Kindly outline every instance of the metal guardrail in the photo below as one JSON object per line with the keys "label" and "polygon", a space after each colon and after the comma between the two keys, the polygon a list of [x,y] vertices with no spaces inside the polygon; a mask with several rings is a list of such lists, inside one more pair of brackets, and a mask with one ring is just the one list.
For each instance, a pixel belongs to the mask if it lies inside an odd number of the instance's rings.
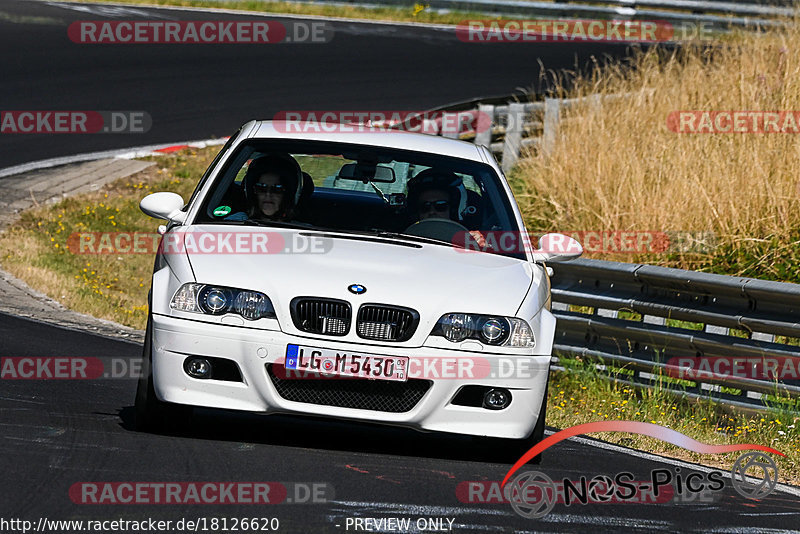
{"label": "metal guardrail", "polygon": [[712,1],[696,0],[602,0],[570,0],[574,3],[607,4],[633,8],[641,6],[651,8],[678,10],[686,10],[694,13],[703,12],[743,15],[751,15],[781,17],[792,17],[794,13],[794,8],[743,2]]}
{"label": "metal guardrail", "polygon": [[753,1],[739,2],[703,0],[558,0],[551,2],[516,0],[360,0],[354,3],[343,0],[311,0],[312,3],[358,4],[366,7],[379,6],[412,7],[416,5],[424,5],[432,9],[452,10],[493,15],[523,16],[532,18],[551,17],[574,17],[609,19],[648,20],[693,24],[704,23],[716,28],[739,27],[764,27],[780,25],[773,17],[792,17],[795,9],[791,6],[765,5]]}
{"label": "metal guardrail", "polygon": [[735,377],[747,372],[702,376],[681,374],[676,367],[666,365],[670,358],[747,358],[749,362],[788,361],[795,372],[800,366],[800,346],[795,345],[800,337],[800,285],[703,273],[646,265],[580,259],[570,262],[553,264],[552,288],[553,310],[558,320],[554,353],[587,359],[602,364],[604,371],[626,369],[625,380],[636,385],[651,385],[657,382],[664,388],[689,395],[715,399],[739,407],[760,409],[771,403],[776,406],[779,397],[792,397],[793,403],[783,407],[800,412],[800,378],[791,372],[774,380]]}

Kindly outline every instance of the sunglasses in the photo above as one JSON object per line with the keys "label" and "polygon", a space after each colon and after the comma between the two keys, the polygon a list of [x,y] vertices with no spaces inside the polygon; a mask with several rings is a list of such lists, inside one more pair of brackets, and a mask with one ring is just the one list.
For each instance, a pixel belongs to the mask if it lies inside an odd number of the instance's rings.
{"label": "sunglasses", "polygon": [[421,203],[421,208],[423,212],[434,210],[440,212],[447,211],[449,203],[447,200],[439,200],[437,201],[426,201]]}
{"label": "sunglasses", "polygon": [[278,194],[283,194],[285,191],[285,186],[281,184],[269,184],[259,182],[254,184],[254,189],[256,193],[261,193],[265,194],[269,193]]}

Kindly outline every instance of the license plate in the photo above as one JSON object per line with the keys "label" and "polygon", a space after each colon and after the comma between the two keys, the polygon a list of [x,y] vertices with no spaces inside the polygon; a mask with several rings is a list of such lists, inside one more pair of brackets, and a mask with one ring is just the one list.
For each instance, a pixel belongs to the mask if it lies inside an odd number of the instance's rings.
{"label": "license plate", "polygon": [[295,370],[331,375],[397,381],[406,381],[408,372],[408,357],[369,355],[296,345],[288,345],[285,362],[285,368]]}

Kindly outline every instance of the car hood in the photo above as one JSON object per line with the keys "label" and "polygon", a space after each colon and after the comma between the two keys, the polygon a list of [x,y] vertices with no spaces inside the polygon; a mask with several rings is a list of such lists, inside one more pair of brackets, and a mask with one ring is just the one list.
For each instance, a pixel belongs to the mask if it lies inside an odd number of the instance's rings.
{"label": "car hood", "polygon": [[[351,303],[354,311],[363,303],[381,303],[412,308],[420,312],[420,326],[432,327],[441,315],[448,312],[467,312],[513,316],[519,308],[533,281],[533,268],[528,262],[503,256],[462,250],[454,247],[392,239],[287,229],[204,225],[192,227],[184,236],[187,254],[197,282],[261,291],[271,299],[280,323],[285,331],[295,331],[289,315],[289,302],[297,296],[309,296],[342,299]],[[202,251],[188,245],[189,233],[193,233],[194,242],[204,232],[235,234],[242,233],[252,240],[257,235],[267,238],[269,253],[254,253],[245,246],[233,253],[221,253]],[[366,293],[356,295],[347,289],[354,284],[365,286]]]}

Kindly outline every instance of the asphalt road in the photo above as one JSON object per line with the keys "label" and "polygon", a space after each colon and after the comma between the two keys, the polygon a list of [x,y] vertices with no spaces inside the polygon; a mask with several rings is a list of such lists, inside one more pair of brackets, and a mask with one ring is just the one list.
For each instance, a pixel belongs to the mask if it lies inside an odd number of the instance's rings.
{"label": "asphalt road", "polygon": [[[414,532],[417,519],[453,519],[451,532],[785,532],[800,527],[800,498],[777,492],[758,502],[742,498],[726,480],[723,490],[709,495],[707,502],[644,504],[558,504],[543,518],[529,519],[516,514],[508,503],[492,504],[461,502],[456,490],[463,481],[501,481],[510,464],[492,461],[492,451],[466,438],[431,435],[398,429],[280,416],[255,416],[213,411],[198,411],[190,427],[168,435],[149,435],[132,430],[135,380],[109,378],[92,380],[0,380],[0,519],[92,520],[137,519],[172,520],[205,518],[262,517],[279,519],[281,532],[347,532],[347,518],[409,518]],[[77,504],[70,498],[69,488],[80,482],[191,482],[282,482],[293,496],[295,484],[326,484],[327,502],[260,505],[136,504]],[[110,367],[111,358],[134,360],[140,356],[140,346],[0,314],[0,353],[4,357],[63,356],[101,358]],[[637,480],[649,480],[654,469],[675,469],[669,464],[568,440],[547,451],[542,465],[525,467],[543,472],[554,480],[631,472]],[[684,466],[681,470],[684,477],[693,471]]]}
{"label": "asphalt road", "polygon": [[340,22],[333,22],[334,36],[329,43],[297,44],[78,44],[68,38],[67,27],[74,21],[211,20],[241,20],[253,17],[153,9],[14,0],[0,2],[0,110],[136,110],[150,113],[154,125],[146,134],[0,134],[0,169],[42,159],[102,150],[231,135],[242,124],[251,119],[267,119],[282,111],[307,110],[422,110],[476,97],[509,94],[520,88],[542,88],[541,68],[558,70],[590,65],[592,57],[623,56],[627,47],[619,44],[480,44],[460,42],[452,29]]}
{"label": "asphalt road", "polygon": [[[0,532],[22,532],[15,520],[41,520],[187,519],[238,518],[278,518],[281,532],[352,532],[354,518],[406,518],[418,532],[433,519],[455,532],[597,531],[660,532],[784,532],[800,527],[800,498],[777,492],[756,503],[735,493],[729,482],[707,502],[644,504],[557,504],[544,518],[530,519],[518,515],[508,503],[486,504],[460,501],[456,490],[466,481],[500,481],[510,465],[497,462],[491,450],[467,438],[427,435],[404,430],[280,416],[263,417],[199,410],[190,427],[164,436],[134,432],[132,407],[136,383],[132,377],[90,380],[0,380]],[[282,110],[367,109],[423,109],[480,95],[500,94],[539,84],[540,68],[559,69],[586,64],[591,55],[624,54],[624,47],[611,45],[469,45],[444,30],[334,22],[335,39],[328,45],[78,45],[67,38],[66,27],[75,20],[134,20],[161,17],[203,20],[227,16],[166,12],[137,8],[83,12],[57,4],[5,0],[0,6],[0,110],[144,110],[153,117],[153,129],[142,135],[0,135],[0,167],[82,152],[225,135],[250,118],[267,118]],[[282,482],[295,502],[266,505],[80,504],[71,499],[69,489],[82,482]],[[142,350],[139,346],[0,314],[0,357],[80,357],[136,360]],[[537,469],[556,481],[629,471],[639,480],[647,480],[654,469],[675,467],[659,460],[571,441],[554,446]],[[326,485],[326,502],[297,503],[296,488],[315,483]],[[76,532],[78,527],[43,526],[41,532]]]}

